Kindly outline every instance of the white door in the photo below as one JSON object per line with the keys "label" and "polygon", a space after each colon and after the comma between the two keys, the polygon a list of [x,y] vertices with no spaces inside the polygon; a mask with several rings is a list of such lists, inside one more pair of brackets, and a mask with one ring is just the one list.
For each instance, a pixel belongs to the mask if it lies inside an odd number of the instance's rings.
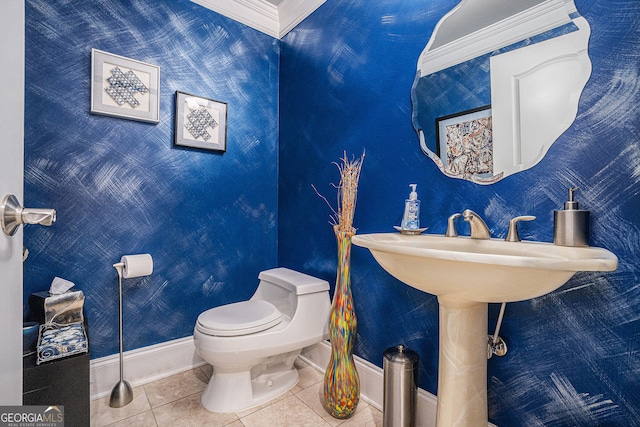
{"label": "white door", "polygon": [[590,29],[588,22],[583,17],[577,17],[573,21],[580,30],[490,58],[494,151],[494,171],[505,171],[505,175],[533,166],[541,160],[555,140],[573,123],[577,114],[580,95],[591,73],[591,65],[587,52]]}
{"label": "white door", "polygon": [[[23,194],[24,78],[24,0],[3,1],[0,17],[0,80],[2,88],[0,92],[0,200],[7,194],[15,194],[23,204]],[[0,405],[22,405],[22,292],[23,288],[22,259],[22,227],[12,238],[0,232]]]}

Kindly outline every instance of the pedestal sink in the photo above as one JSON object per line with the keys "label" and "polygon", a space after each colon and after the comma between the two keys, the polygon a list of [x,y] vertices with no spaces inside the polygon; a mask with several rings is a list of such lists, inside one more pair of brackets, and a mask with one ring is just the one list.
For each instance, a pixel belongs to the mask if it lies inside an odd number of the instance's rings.
{"label": "pedestal sink", "polygon": [[579,271],[612,271],[617,268],[618,258],[606,249],[591,247],[567,247],[538,242],[507,242],[496,239],[481,240],[464,237],[447,237],[440,235],[404,235],[396,233],[354,235],[353,244],[368,248],[378,263],[389,273],[409,286],[437,296],[439,304],[439,357],[436,425],[440,427],[461,426],[487,426],[487,355],[488,303],[514,302],[538,297],[557,289]]}

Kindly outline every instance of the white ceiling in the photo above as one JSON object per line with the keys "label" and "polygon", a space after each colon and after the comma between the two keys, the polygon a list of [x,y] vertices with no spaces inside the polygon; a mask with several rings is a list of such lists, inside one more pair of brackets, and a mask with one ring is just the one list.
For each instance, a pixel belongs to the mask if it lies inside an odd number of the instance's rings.
{"label": "white ceiling", "polygon": [[194,2],[223,15],[240,22],[275,38],[281,38],[323,4],[327,0],[191,0]]}

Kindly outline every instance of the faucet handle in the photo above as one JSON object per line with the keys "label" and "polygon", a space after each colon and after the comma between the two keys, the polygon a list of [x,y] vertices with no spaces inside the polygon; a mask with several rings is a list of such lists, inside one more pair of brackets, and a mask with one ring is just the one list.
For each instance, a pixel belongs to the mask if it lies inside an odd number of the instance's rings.
{"label": "faucet handle", "polygon": [[531,221],[537,218],[534,216],[519,216],[514,218],[509,221],[509,226],[507,235],[505,241],[513,242],[517,242],[521,241],[518,231],[517,223],[520,221]]}
{"label": "faucet handle", "polygon": [[458,237],[458,235],[455,224],[455,220],[458,218],[462,217],[462,213],[456,213],[449,216],[448,221],[447,229],[445,235],[447,237]]}

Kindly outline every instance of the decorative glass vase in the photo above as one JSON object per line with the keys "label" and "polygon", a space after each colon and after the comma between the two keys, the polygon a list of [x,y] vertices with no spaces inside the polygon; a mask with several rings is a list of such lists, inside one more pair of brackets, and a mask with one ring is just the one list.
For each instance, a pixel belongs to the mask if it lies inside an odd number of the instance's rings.
{"label": "decorative glass vase", "polygon": [[335,230],[338,246],[338,265],[336,282],[329,322],[329,332],[332,351],[330,360],[324,376],[324,405],[329,414],[335,418],[342,419],[348,418],[355,412],[360,396],[360,388],[359,377],[354,363],[352,351],[357,327],[357,321],[353,303],[350,279],[350,256],[352,232],[342,232]]}

